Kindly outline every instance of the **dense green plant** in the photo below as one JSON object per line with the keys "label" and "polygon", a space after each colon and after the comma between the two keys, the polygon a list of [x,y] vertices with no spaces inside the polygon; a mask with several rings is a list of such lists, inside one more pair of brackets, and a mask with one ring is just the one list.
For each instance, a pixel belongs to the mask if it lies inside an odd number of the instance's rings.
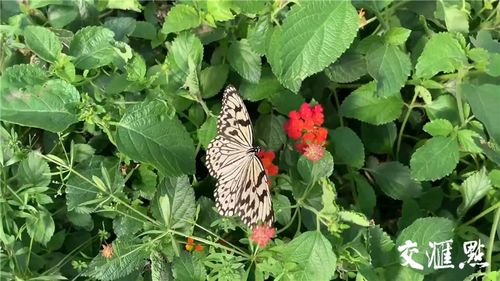
{"label": "dense green plant", "polygon": [[[51,0],[1,1],[0,52],[1,75],[0,134],[1,143],[0,228],[0,280],[171,280],[350,280],[457,280],[479,278],[490,281],[499,279],[500,191],[500,42],[500,6],[497,1],[438,0],[434,1],[257,1],[205,0],[169,2],[128,0],[76,1]],[[252,243],[250,231],[238,219],[220,217],[214,209],[213,192],[216,181],[208,175],[204,162],[206,146],[216,134],[216,118],[221,106],[221,91],[229,82],[239,88],[252,117],[257,145],[275,152],[279,173],[271,178],[271,190],[276,220],[276,237],[263,249]],[[312,162],[298,152],[283,128],[289,113],[305,102],[322,105],[329,136],[322,159]],[[451,239],[454,269],[434,269],[426,257],[430,242],[442,242]],[[457,265],[468,260],[462,248],[464,241],[479,241],[484,245],[482,260],[489,263],[483,268]],[[412,269],[401,260],[399,247],[409,240],[419,243],[413,259],[424,266],[423,270]]]}

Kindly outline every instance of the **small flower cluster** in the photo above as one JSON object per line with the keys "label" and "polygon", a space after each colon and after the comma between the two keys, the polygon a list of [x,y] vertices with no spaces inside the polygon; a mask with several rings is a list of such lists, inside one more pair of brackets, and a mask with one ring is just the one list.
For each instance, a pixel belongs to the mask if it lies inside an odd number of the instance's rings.
{"label": "small flower cluster", "polygon": [[308,103],[303,103],[298,111],[292,111],[288,114],[290,119],[284,125],[284,129],[288,136],[297,142],[295,146],[297,150],[311,160],[315,161],[321,159],[324,153],[324,149],[328,132],[325,128],[321,127],[324,121],[323,109],[321,105],[310,106]]}
{"label": "small flower cluster", "polygon": [[252,229],[252,234],[250,238],[250,240],[251,240],[257,243],[260,248],[264,248],[270,240],[275,234],[275,229],[267,225],[258,225]]}
{"label": "small flower cluster", "polygon": [[203,245],[197,244],[194,243],[194,239],[190,237],[188,237],[187,242],[186,246],[185,244],[185,249],[190,252],[194,250],[200,252],[203,250]]}
{"label": "small flower cluster", "polygon": [[273,164],[272,161],[273,161],[275,157],[275,153],[272,151],[264,151],[262,150],[257,153],[258,156],[261,160],[265,169],[267,175],[269,176],[273,176],[278,174],[278,166]]}
{"label": "small flower cluster", "polygon": [[101,254],[104,258],[109,259],[111,259],[113,256],[113,249],[111,244],[105,244],[107,245],[102,245],[102,250]]}

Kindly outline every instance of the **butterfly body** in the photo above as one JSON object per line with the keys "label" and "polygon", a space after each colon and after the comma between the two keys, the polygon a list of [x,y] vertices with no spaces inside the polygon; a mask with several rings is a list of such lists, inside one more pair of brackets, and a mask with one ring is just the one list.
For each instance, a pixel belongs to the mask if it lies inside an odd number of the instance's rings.
{"label": "butterfly body", "polygon": [[261,223],[271,226],[274,220],[268,183],[268,179],[261,161],[257,154],[261,149],[252,145],[253,139],[252,124],[245,106],[236,89],[232,86],[228,86],[225,90],[223,96],[222,109],[217,122],[217,136],[208,144],[206,162],[210,175],[217,179],[216,191],[214,195],[218,212],[224,216],[239,216],[245,224],[252,228]]}

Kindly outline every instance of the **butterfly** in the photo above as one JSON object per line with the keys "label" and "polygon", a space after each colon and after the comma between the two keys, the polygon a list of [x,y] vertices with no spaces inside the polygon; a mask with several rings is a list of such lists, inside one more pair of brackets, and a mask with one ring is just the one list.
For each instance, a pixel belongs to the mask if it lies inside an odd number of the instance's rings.
{"label": "butterfly", "polygon": [[251,121],[243,101],[235,87],[228,85],[223,93],[222,108],[217,121],[217,136],[208,144],[207,151],[206,164],[210,175],[218,180],[214,194],[218,213],[224,216],[239,216],[246,225],[252,228],[260,224],[272,225],[274,220],[271,200],[268,183],[268,178],[261,160],[257,155],[261,148],[253,146],[253,135]]}

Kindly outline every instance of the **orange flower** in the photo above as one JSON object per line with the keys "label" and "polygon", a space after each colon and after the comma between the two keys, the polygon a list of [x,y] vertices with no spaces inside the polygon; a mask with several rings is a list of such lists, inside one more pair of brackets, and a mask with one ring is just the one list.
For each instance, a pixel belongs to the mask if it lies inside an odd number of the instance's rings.
{"label": "orange flower", "polygon": [[[319,146],[324,147],[326,144],[326,140],[328,132],[325,128],[321,127],[324,121],[323,107],[319,104],[312,106],[307,103],[303,103],[300,107],[298,111],[292,111],[288,114],[290,119],[284,124],[284,130],[290,138],[296,141],[295,146],[298,151],[303,154],[310,150],[314,151],[316,156],[320,156],[320,158],[314,157],[307,157],[310,159],[320,160],[323,154],[315,153],[320,151],[318,148]],[[310,146],[314,146],[311,149]]]}
{"label": "orange flower", "polygon": [[188,251],[193,251],[193,248],[196,251],[201,252],[203,249],[203,245],[194,243],[194,239],[190,237],[188,237],[187,240],[187,244],[185,245],[185,249]]}
{"label": "orange flower", "polygon": [[261,151],[257,153],[258,157],[260,158],[265,169],[267,175],[269,176],[273,176],[278,174],[278,166],[273,164],[272,162],[275,157],[275,153],[272,151],[265,151],[261,150]]}
{"label": "orange flower", "polygon": [[107,245],[103,245],[103,249],[102,250],[101,255],[107,259],[111,259],[113,255],[113,251],[112,246],[111,244],[105,244]]}

